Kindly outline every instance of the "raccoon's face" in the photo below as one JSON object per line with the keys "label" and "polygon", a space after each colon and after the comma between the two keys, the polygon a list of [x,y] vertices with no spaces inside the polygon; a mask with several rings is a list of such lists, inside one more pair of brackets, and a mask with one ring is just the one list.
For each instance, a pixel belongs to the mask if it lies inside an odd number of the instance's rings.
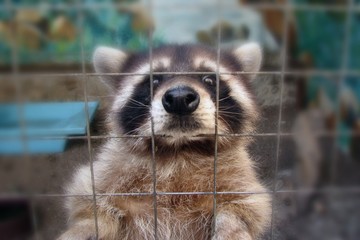
{"label": "raccoon's face", "polygon": [[[162,47],[153,50],[152,63],[150,63],[148,52],[131,54],[127,54],[119,50],[105,47],[99,47],[94,54],[95,69],[99,73],[108,75],[102,77],[114,91],[115,96],[110,117],[112,131],[118,134],[131,135],[152,135],[152,122],[155,136],[163,136],[161,143],[175,146],[188,145],[193,142],[214,139],[215,125],[219,134],[244,133],[249,133],[253,130],[254,122],[257,116],[257,109],[249,89],[249,81],[259,69],[261,60],[261,52],[259,46],[255,44],[246,44],[230,52],[222,52],[218,64],[216,51],[208,48],[196,45],[174,45]],[[228,73],[241,71],[250,73],[237,75]],[[151,78],[150,73],[151,67],[153,73]],[[123,75],[112,75],[120,72]],[[217,89],[219,90],[217,103]],[[219,72],[218,77],[214,72]],[[216,119],[218,109],[218,118]]]}

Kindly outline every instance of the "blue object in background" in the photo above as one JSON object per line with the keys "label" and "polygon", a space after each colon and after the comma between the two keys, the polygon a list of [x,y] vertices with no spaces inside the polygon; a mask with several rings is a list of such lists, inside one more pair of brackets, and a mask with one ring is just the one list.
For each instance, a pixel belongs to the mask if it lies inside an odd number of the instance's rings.
{"label": "blue object in background", "polygon": [[[82,135],[86,134],[86,123],[87,115],[85,109],[85,102],[65,102],[63,103],[27,103],[23,105],[13,104],[0,104],[0,154],[42,153],[53,153],[65,151],[66,141],[66,136],[71,135]],[[91,122],[99,104],[98,102],[88,102],[88,108],[89,122]]]}

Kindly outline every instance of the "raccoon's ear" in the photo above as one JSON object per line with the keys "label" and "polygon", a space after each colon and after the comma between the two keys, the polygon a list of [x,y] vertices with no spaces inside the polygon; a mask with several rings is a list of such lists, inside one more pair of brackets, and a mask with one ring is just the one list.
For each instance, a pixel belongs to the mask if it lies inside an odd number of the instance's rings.
{"label": "raccoon's ear", "polygon": [[[96,73],[103,74],[119,73],[120,69],[122,65],[125,61],[127,57],[126,53],[118,49],[103,46],[96,48],[96,49],[93,55],[93,60],[94,66]],[[116,85],[116,81],[117,77],[113,75],[105,75],[101,76],[101,78],[110,88],[114,89]]]}
{"label": "raccoon's ear", "polygon": [[[260,46],[256,43],[247,43],[237,48],[233,51],[233,53],[237,59],[238,59],[242,66],[244,72],[258,72],[260,68],[262,59],[262,51]],[[252,74],[253,77],[256,74]]]}

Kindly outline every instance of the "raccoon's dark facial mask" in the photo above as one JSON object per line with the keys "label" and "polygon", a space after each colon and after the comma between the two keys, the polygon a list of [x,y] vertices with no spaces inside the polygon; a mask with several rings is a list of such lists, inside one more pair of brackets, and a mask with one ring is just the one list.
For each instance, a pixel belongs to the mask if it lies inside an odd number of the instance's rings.
{"label": "raccoon's dark facial mask", "polygon": [[[152,66],[154,74],[150,77],[150,66],[149,57],[146,52],[142,53],[128,54],[116,49],[104,47],[97,48],[94,55],[95,68],[97,73],[105,74],[102,78],[113,91],[115,98],[112,108],[111,120],[113,131],[121,134],[136,135],[150,135],[152,131],[151,120],[152,119],[155,134],[169,136],[168,142],[186,141],[187,138],[215,133],[215,123],[217,104],[216,100],[217,78],[215,72],[219,69],[219,98],[218,107],[219,111],[217,124],[219,133],[243,133],[253,130],[253,123],[257,115],[256,106],[249,88],[249,81],[260,68],[261,56],[261,50],[257,44],[250,43],[242,46],[230,52],[223,52],[220,57],[220,63],[217,67],[216,51],[198,45],[175,45],[158,48],[153,50],[153,59]],[[165,74],[169,72],[195,72],[194,74]],[[228,74],[232,72],[239,72],[241,71],[249,73],[245,75]],[[211,72],[207,74],[196,74],[196,72]],[[151,84],[153,88],[153,97],[151,97]],[[110,75],[120,73],[121,75]]]}

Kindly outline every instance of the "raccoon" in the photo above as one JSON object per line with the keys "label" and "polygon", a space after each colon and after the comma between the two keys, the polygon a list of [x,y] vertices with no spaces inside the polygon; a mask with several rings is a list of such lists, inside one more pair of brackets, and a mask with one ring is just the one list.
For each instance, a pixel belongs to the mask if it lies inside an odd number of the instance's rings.
{"label": "raccoon", "polygon": [[[268,226],[271,210],[271,199],[256,175],[254,163],[247,151],[251,138],[228,136],[235,133],[245,134],[254,132],[259,113],[250,85],[251,80],[259,69],[262,56],[260,47],[254,43],[248,43],[232,50],[222,51],[218,59],[216,50],[197,45],[171,45],[153,49],[151,63],[148,52],[126,53],[120,50],[107,47],[98,47],[94,54],[94,63],[96,72],[102,74],[102,79],[108,86],[114,97],[108,116],[108,129],[113,138],[107,139],[93,164],[93,178],[96,196],[96,213],[97,225],[95,225],[92,177],[88,165],[77,170],[66,194],[82,196],[68,198],[66,204],[69,216],[69,229],[58,238],[62,240],[77,239],[187,239],[255,239],[262,235]],[[248,74],[229,74],[241,71]],[[150,77],[150,68],[155,73]],[[215,166],[214,162],[215,152],[217,161]],[[157,195],[153,194],[155,186]],[[217,79],[216,72],[220,72]],[[214,198],[214,189],[217,193]]]}

